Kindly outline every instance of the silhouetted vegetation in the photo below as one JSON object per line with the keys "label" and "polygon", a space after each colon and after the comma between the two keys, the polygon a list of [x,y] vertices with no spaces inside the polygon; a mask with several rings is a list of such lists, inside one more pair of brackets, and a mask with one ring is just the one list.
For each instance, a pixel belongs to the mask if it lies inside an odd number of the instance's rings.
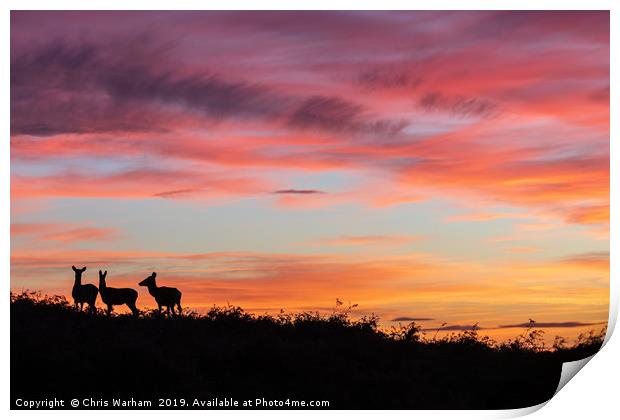
{"label": "silhouetted vegetation", "polygon": [[552,348],[544,347],[540,330],[534,324],[521,335],[505,343],[497,343],[474,329],[441,337],[424,335],[419,325],[412,323],[383,331],[378,326],[378,318],[372,316],[352,320],[348,308],[337,307],[333,313],[325,315],[311,312],[271,315],[252,315],[235,306],[214,307],[204,315],[186,311],[180,316],[165,316],[155,311],[144,312],[141,316],[79,312],[61,296],[50,297],[31,292],[11,295],[11,398],[59,397],[70,398],[92,397],[175,398],[204,398],[328,400],[331,408],[366,408],[461,409],[516,408],[538,404],[551,398],[558,384],[562,362],[580,359],[595,353],[603,343],[604,331],[581,336],[575,344],[557,337]]}

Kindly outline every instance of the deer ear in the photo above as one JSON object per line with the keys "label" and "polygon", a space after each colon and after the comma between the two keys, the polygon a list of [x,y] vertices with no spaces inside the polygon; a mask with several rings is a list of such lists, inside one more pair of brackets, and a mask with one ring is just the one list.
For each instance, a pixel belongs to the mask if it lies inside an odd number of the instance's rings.
{"label": "deer ear", "polygon": [[81,270],[82,272],[85,271],[86,271],[86,267],[83,267]]}
{"label": "deer ear", "polygon": [[101,270],[99,270],[99,275],[102,275],[103,274]]}
{"label": "deer ear", "polygon": [[108,275],[107,274],[107,269],[104,273],[104,276]]}
{"label": "deer ear", "polygon": [[73,271],[77,271],[76,267],[73,265],[72,266]]}

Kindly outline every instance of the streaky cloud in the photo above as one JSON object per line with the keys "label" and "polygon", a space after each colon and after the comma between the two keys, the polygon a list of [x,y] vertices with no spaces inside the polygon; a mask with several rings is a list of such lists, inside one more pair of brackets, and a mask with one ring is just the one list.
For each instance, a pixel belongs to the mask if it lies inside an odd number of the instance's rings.
{"label": "streaky cloud", "polygon": [[476,117],[488,118],[497,115],[498,107],[496,103],[486,99],[482,99],[478,98],[461,96],[450,96],[437,92],[431,92],[422,96],[418,101],[418,105],[427,112],[439,111],[448,112],[457,115],[467,117],[471,116]]}
{"label": "streaky cloud", "polygon": [[606,323],[604,322],[585,323],[576,321],[570,321],[566,322],[545,322],[525,323],[505,325],[501,325],[497,328],[503,329],[508,328],[572,328],[597,325],[600,325]]}
{"label": "streaky cloud", "polygon": [[450,325],[442,326],[434,328],[423,328],[422,331],[473,331],[477,330],[488,329],[487,328],[479,326],[476,323],[471,325]]}
{"label": "streaky cloud", "polygon": [[278,190],[273,192],[273,194],[285,194],[302,195],[323,194],[325,194],[325,192],[320,190],[308,189],[284,189],[282,190]]}
{"label": "streaky cloud", "polygon": [[154,196],[164,198],[170,198],[182,195],[185,195],[193,193],[199,191],[199,189],[177,189],[179,190],[162,191],[164,192],[155,193]]}
{"label": "streaky cloud", "polygon": [[435,319],[433,318],[419,318],[415,317],[401,316],[402,317],[397,317],[390,320],[391,322],[408,321],[430,321]]}
{"label": "streaky cloud", "polygon": [[365,108],[360,105],[347,100],[336,97],[318,96],[312,96],[302,101],[288,119],[288,123],[291,127],[305,129],[326,129],[337,132],[362,132],[395,135],[408,124],[403,121],[396,121],[385,119],[373,119],[367,115]]}
{"label": "streaky cloud", "polygon": [[[229,80],[218,74],[204,70],[188,73],[175,71],[173,63],[167,63],[158,48],[145,49],[141,57],[134,57],[133,49],[140,40],[130,39],[122,49],[115,44],[75,43],[58,40],[24,51],[14,52],[11,58],[11,133],[44,136],[64,133],[167,130],[165,112],[162,107],[174,108],[179,106],[202,114],[217,122],[224,119],[283,121],[291,128],[375,134],[396,134],[405,126],[406,122],[372,118],[362,105],[337,97],[308,96],[279,92],[264,85],[243,80]],[[32,108],[45,112],[31,113]]]}

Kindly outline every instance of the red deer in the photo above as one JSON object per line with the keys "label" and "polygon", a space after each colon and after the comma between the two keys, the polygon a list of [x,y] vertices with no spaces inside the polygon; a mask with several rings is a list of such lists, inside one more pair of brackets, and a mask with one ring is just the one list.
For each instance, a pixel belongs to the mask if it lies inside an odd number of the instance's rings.
{"label": "red deer", "polygon": [[121,305],[126,304],[134,315],[138,315],[139,311],[136,306],[136,301],[139,293],[135,290],[130,288],[115,288],[107,287],[106,283],[107,269],[104,273],[99,269],[99,290],[103,303],[107,305],[107,310],[108,314],[111,314],[114,305]]}
{"label": "red deer", "polygon": [[182,311],[181,304],[181,296],[182,294],[178,289],[169,287],[158,287],[156,284],[156,274],[154,271],[151,275],[139,283],[140,286],[146,286],[149,292],[155,299],[157,303],[160,314],[163,306],[166,306],[167,312],[169,315],[171,309],[173,314],[175,313],[175,305],[177,306],[180,315]]}
{"label": "red deer", "polygon": [[75,273],[75,280],[72,292],[72,296],[77,310],[79,305],[79,310],[82,312],[84,303],[88,303],[90,312],[95,312],[96,308],[95,306],[98,290],[96,286],[92,284],[86,284],[82,285],[81,282],[82,273],[86,270],[86,266],[79,270],[74,266],[71,267]]}

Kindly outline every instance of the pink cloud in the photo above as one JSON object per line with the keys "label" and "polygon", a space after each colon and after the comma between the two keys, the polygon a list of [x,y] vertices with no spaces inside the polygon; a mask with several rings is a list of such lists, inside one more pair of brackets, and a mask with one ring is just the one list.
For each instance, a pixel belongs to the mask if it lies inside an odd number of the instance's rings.
{"label": "pink cloud", "polygon": [[100,228],[72,223],[11,223],[11,236],[23,236],[25,235],[33,237],[36,241],[52,241],[66,244],[78,242],[106,242],[117,238],[119,233],[118,229],[112,228]]}
{"label": "pink cloud", "polygon": [[[608,12],[514,12],[284,13],[269,12],[225,13],[74,13],[12,12],[11,151],[15,163],[91,158],[132,160],[131,168],[112,174],[77,169],[37,175],[19,170],[12,175],[13,199],[45,197],[199,198],[249,196],[289,188],[266,181],[283,169],[309,173],[325,171],[356,171],[377,180],[371,187],[304,196],[282,195],[274,203],[289,208],[311,208],[354,201],[377,207],[414,202],[430,197],[447,197],[464,202],[483,202],[519,207],[525,213],[546,213],[570,222],[605,228],[609,219],[609,18]],[[162,163],[157,169],[145,164],[143,158]],[[483,213],[472,218],[491,220]],[[179,25],[161,25],[171,19]]]}
{"label": "pink cloud", "polygon": [[106,197],[129,198],[164,198],[194,196],[218,197],[233,195],[258,194],[270,189],[269,185],[260,180],[244,177],[230,177],[219,174],[185,170],[170,170],[142,169],[106,175],[88,175],[80,173],[70,173],[40,177],[13,175],[11,181],[13,198],[47,197]]}

